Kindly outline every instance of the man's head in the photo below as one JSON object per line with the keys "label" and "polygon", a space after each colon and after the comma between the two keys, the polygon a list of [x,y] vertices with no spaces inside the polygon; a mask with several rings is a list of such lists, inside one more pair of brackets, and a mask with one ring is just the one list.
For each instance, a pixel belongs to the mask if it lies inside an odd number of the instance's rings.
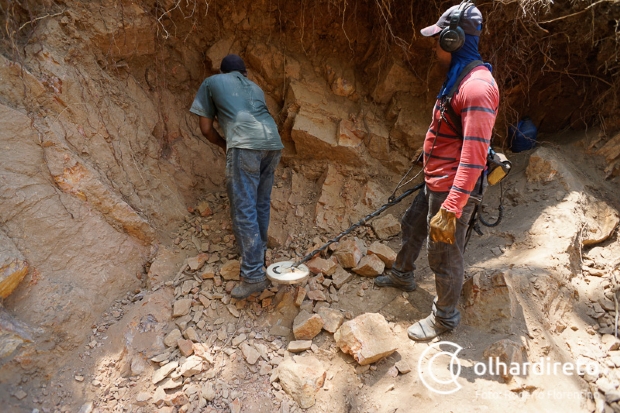
{"label": "man's head", "polygon": [[223,73],[229,73],[235,71],[241,72],[244,76],[247,75],[247,70],[243,60],[241,57],[235,54],[230,54],[223,58],[221,63],[220,70]]}
{"label": "man's head", "polygon": [[465,35],[475,36],[479,36],[481,32],[483,20],[482,15],[476,6],[469,2],[462,2],[461,4],[453,6],[446,10],[439,19],[436,24],[429,26],[421,30],[422,35],[428,37],[436,36],[439,37],[439,45],[444,52],[453,53],[459,50],[462,46],[465,40]]}

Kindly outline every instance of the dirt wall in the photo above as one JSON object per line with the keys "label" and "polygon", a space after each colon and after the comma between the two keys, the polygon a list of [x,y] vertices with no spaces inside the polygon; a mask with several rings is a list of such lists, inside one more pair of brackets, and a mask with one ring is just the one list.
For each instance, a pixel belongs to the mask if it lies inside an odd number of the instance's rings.
{"label": "dirt wall", "polygon": [[[445,4],[410,3],[357,1],[272,2],[176,1],[141,2],[103,0],[96,2],[61,1],[1,3],[5,29],[0,67],[1,181],[0,230],[6,234],[7,265],[20,260],[29,264],[29,272],[3,304],[13,318],[27,324],[28,335],[9,325],[13,344],[1,355],[25,365],[64,353],[80,344],[95,318],[117,298],[138,285],[159,244],[170,242],[170,231],[206,193],[222,189],[224,153],[200,139],[196,118],[187,112],[196,90],[205,77],[217,72],[221,58],[232,51],[245,57],[251,77],[265,90],[269,107],[280,126],[286,147],[282,163],[296,171],[300,181],[323,182],[329,177],[341,191],[351,180],[365,186],[370,178],[389,186],[407,169],[426,132],[430,108],[443,77],[432,66],[430,42],[416,34],[419,28],[434,21]],[[608,64],[615,50],[606,36],[581,54],[599,65],[577,68],[599,72],[566,78],[551,71],[536,72],[538,63],[552,57],[559,66],[573,53],[555,52],[556,36],[546,44],[549,49],[521,62],[527,70],[506,69],[511,63],[502,57],[510,39],[496,35],[505,29],[491,26],[483,35],[483,52],[496,66],[505,105],[497,128],[499,142],[505,134],[505,126],[527,111],[549,130],[567,126],[584,127],[602,119],[612,132],[616,114],[580,109],[601,84],[613,84],[614,66]],[[356,188],[335,213],[325,215],[331,201],[320,203],[309,222],[320,216],[326,228],[349,225],[344,213],[366,196]],[[491,20],[503,21],[520,14],[519,9],[482,8]],[[564,18],[540,33],[570,30]],[[290,214],[276,209],[275,222],[283,226]],[[612,19],[618,4],[602,6]],[[574,12],[561,5],[554,15]],[[602,37],[615,32],[605,25]],[[517,34],[519,28],[512,25],[507,33]],[[365,194],[381,191],[366,186]],[[9,270],[8,277],[20,275]]]}

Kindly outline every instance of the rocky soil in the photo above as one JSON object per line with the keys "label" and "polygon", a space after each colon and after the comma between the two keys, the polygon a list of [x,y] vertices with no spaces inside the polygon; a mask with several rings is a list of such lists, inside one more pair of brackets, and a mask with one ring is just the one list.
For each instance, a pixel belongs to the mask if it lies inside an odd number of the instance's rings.
{"label": "rocky soil", "polygon": [[[483,6],[488,20],[511,25],[490,24],[483,38],[484,55],[494,63],[503,98],[493,144],[507,147],[507,125],[528,113],[542,130],[537,149],[519,154],[507,153],[515,167],[503,190],[505,213],[501,224],[472,237],[468,250],[461,327],[443,338],[461,345],[461,390],[451,395],[436,395],[423,385],[417,365],[430,344],[415,344],[406,337],[406,327],[430,312],[435,282],[422,253],[417,272],[420,287],[413,293],[376,289],[372,279],[390,267],[399,245],[400,223],[407,199],[311,260],[312,277],[302,286],[274,286],[260,295],[236,302],[229,294],[238,279],[239,263],[224,188],[224,155],[200,137],[196,118],[187,111],[202,79],[217,72],[221,58],[231,52],[244,56],[251,78],[263,88],[285,145],[273,192],[267,263],[299,259],[385,203],[418,152],[428,125],[428,113],[443,77],[429,57],[431,44],[413,34],[446,4],[382,2],[304,2],[301,11],[295,2],[85,1],[0,2],[4,30],[0,35],[0,294],[0,410],[9,412],[208,411],[331,411],[392,412],[415,408],[443,411],[620,411],[620,342],[615,336],[620,247],[618,236],[620,138],[614,90],[617,43],[614,32],[618,2],[598,2],[581,13],[581,2],[544,7],[545,1]],[[553,362],[595,363],[599,374],[476,376],[475,364],[491,356],[506,362],[547,358]],[[490,188],[484,207],[486,219],[496,219],[500,188]],[[544,37],[523,47],[523,33]],[[580,16],[593,24],[575,25],[571,16]],[[538,50],[516,60],[511,53]]]}
{"label": "rocky soil", "polygon": [[[617,198],[610,197],[613,180],[592,192],[590,179],[602,175],[603,159],[588,157],[593,167],[577,168],[570,148],[587,142],[589,135],[562,136],[573,141],[558,146],[559,137],[530,153],[513,154],[515,169],[506,185],[504,221],[494,229],[483,227],[484,236],[474,235],[468,248],[466,281],[461,306],[464,321],[456,331],[441,337],[465,348],[458,354],[464,368],[460,381],[464,388],[451,395],[438,395],[425,388],[418,374],[418,361],[428,344],[415,344],[406,337],[406,328],[429,311],[435,284],[425,259],[421,257],[417,274],[420,287],[411,293],[373,287],[373,277],[390,267],[398,248],[399,232],[388,213],[308,262],[313,276],[301,286],[276,286],[245,300],[234,300],[229,294],[239,277],[239,264],[229,220],[227,199],[221,192],[208,195],[186,215],[170,245],[159,248],[138,288],[127,293],[102,314],[71,358],[48,377],[33,371],[22,371],[2,388],[8,411],[148,412],[152,411],[189,412],[218,411],[245,412],[344,411],[377,412],[409,411],[411,404],[430,409],[466,411],[496,410],[507,407],[525,411],[618,411],[620,342],[614,335],[619,252]],[[598,374],[546,377],[533,374],[498,377],[474,375],[472,365],[492,355],[508,362],[548,358],[552,362],[597,363]],[[333,235],[317,226],[304,237],[294,236],[304,229],[293,226],[285,243],[269,249],[269,262],[299,258]],[[487,196],[485,217],[492,220],[499,188],[492,188]],[[292,187],[289,171],[284,168],[275,185],[279,189]],[[298,206],[277,196],[273,203],[284,202],[293,212]],[[406,202],[388,212],[398,217],[406,207]],[[324,183],[321,192],[329,191],[329,183]]]}

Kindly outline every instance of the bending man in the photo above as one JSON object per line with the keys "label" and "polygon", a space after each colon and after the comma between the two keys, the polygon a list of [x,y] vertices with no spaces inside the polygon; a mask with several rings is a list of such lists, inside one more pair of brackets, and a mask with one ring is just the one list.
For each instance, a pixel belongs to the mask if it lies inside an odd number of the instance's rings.
{"label": "bending man", "polygon": [[[241,257],[241,283],[232,290],[231,296],[238,299],[245,298],[254,293],[263,291],[269,284],[263,267],[266,248],[270,213],[270,199],[276,166],[279,162],[283,146],[274,120],[268,112],[263,92],[258,85],[248,79],[245,64],[239,56],[231,54],[222,59],[220,74],[214,75],[205,79],[198,91],[190,111],[198,116],[202,134],[212,143],[218,145],[226,151],[226,177],[227,191],[231,206],[231,214],[233,229]],[[213,126],[213,119],[217,119],[226,139],[224,139]]]}

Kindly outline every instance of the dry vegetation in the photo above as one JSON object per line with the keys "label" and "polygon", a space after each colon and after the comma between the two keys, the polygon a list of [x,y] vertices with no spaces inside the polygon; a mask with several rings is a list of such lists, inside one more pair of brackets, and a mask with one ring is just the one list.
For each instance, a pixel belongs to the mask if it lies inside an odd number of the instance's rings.
{"label": "dry vegetation", "polygon": [[[481,44],[483,57],[493,64],[495,76],[502,88],[501,121],[497,130],[500,137],[505,136],[505,127],[525,114],[530,114],[544,131],[557,131],[568,127],[585,128],[596,125],[608,134],[620,129],[620,121],[617,117],[620,81],[617,75],[620,68],[619,53],[620,0],[573,0],[569,2],[554,2],[550,0],[477,1],[487,20]],[[364,60],[370,52],[361,38],[379,39],[381,43],[372,51],[383,57],[398,52],[416,74],[425,69],[413,61],[420,44],[419,29],[436,20],[441,11],[452,5],[454,1],[413,2],[394,0],[306,0],[293,4],[279,0],[270,0],[270,7],[277,23],[273,34],[293,34],[298,40],[302,50],[310,54],[319,52],[315,43],[323,41],[342,44],[349,50],[349,59]],[[49,0],[45,2],[3,0],[0,5],[3,51],[18,62],[21,49],[40,20],[66,13],[68,2]],[[150,10],[162,41],[174,38],[184,41],[202,27],[201,23],[211,13],[217,14],[223,4],[216,0],[169,0],[155,2]],[[340,38],[334,39],[325,33],[325,28],[340,25]],[[125,3],[117,1],[121,11]],[[371,32],[362,34],[363,29]]]}

